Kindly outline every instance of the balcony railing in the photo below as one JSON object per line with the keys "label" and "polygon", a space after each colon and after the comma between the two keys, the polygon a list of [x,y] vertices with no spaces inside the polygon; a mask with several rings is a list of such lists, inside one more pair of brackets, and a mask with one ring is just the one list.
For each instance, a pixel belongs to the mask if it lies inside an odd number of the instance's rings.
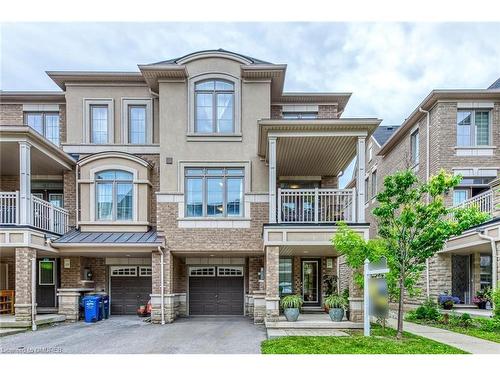
{"label": "balcony railing", "polygon": [[[62,208],[56,206],[48,202],[33,195],[31,195],[31,215],[30,224],[34,227],[46,231],[53,232],[59,234],[63,234],[68,231],[68,211]],[[0,192],[0,224],[20,225],[19,205],[19,192]]]}
{"label": "balcony railing", "polygon": [[490,189],[484,192],[464,201],[459,204],[454,206],[453,208],[463,208],[476,207],[482,212],[488,213],[488,214],[492,215],[494,206],[493,205],[493,190]]}
{"label": "balcony railing", "polygon": [[356,222],[356,194],[355,189],[326,189],[316,188],[314,189],[278,189],[278,197],[277,201],[278,205],[277,213],[278,217],[278,223],[332,223],[341,221],[352,222]]}

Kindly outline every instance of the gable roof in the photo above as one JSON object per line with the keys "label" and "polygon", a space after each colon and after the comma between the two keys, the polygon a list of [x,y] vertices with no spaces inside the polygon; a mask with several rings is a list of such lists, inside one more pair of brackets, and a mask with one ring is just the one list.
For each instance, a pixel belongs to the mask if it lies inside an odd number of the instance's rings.
{"label": "gable roof", "polygon": [[379,126],[372,135],[380,147],[384,145],[385,143],[391,136],[399,127],[399,125],[388,125],[386,126]]}
{"label": "gable roof", "polygon": [[497,79],[497,80],[488,87],[488,89],[500,89],[500,78]]}

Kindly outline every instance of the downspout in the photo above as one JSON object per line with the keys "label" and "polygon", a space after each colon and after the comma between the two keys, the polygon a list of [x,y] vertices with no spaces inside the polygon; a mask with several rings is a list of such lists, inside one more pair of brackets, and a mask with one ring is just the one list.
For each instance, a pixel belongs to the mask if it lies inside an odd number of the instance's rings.
{"label": "downspout", "polygon": [[36,257],[35,257],[31,259],[32,273],[31,288],[32,286],[31,301],[31,309],[32,327],[32,331],[36,331],[37,330],[36,319]]}
{"label": "downspout", "polygon": [[[426,183],[428,183],[430,178],[430,112],[419,107],[419,111],[426,114]],[[429,264],[429,260],[427,257],[426,262],[426,292],[427,298],[430,298],[430,281]],[[426,198],[426,202],[429,203],[429,196],[427,193]]]}
{"label": "downspout", "polygon": [[164,303],[164,253],[161,245],[158,246],[158,250],[160,253],[160,263],[161,267],[160,272],[160,285],[161,305],[161,324],[163,325],[165,324]]}
{"label": "downspout", "polygon": [[77,163],[76,167],[75,174],[76,185],[75,183],[76,192],[75,197],[76,195],[75,209],[76,207],[75,218],[75,226],[77,230],[79,227],[79,181],[78,183],[79,177],[79,166]]}
{"label": "downspout", "polygon": [[497,270],[498,264],[497,251],[496,247],[495,240],[493,237],[483,234],[482,231],[477,230],[478,236],[482,239],[489,241],[491,246],[492,254],[492,289],[496,291],[497,283]]}

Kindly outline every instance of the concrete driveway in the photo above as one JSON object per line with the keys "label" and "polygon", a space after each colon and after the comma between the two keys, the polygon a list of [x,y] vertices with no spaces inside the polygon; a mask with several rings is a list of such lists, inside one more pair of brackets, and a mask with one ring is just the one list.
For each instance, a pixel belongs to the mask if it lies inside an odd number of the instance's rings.
{"label": "concrete driveway", "polygon": [[266,332],[264,326],[258,326],[253,324],[250,319],[242,317],[202,317],[177,319],[175,323],[162,326],[143,322],[141,318],[133,316],[115,316],[110,319],[91,324],[82,322],[74,323],[62,323],[52,327],[41,328],[36,332],[29,331],[10,336],[2,337],[0,341],[0,353],[50,353],[95,354],[134,353],[138,354],[149,353],[182,354],[245,354],[260,353],[260,342],[266,338]]}

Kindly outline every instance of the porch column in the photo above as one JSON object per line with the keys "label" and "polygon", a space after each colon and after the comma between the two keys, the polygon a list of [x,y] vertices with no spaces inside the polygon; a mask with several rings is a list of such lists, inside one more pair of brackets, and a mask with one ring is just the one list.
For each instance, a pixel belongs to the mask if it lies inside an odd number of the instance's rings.
{"label": "porch column", "polygon": [[357,204],[356,202],[357,210],[357,218],[356,222],[361,223],[365,223],[365,194],[366,196],[365,187],[365,147],[366,137],[360,136],[357,143]]}
{"label": "porch column", "polygon": [[266,247],[266,258],[265,262],[266,272],[266,311],[266,321],[277,321],[279,316],[279,247],[276,246]]}
{"label": "porch column", "polygon": [[28,326],[32,321],[32,310],[34,295],[33,285],[34,281],[33,276],[34,261],[36,262],[36,251],[34,248],[16,248],[15,253],[15,316],[15,320],[18,321],[28,322]]}
{"label": "porch column", "polygon": [[19,141],[19,156],[20,174],[19,185],[20,191],[19,195],[20,199],[19,204],[19,224],[24,225],[31,225],[31,149],[31,144],[24,141]]}
{"label": "porch column", "polygon": [[174,270],[173,263],[173,254],[166,249],[163,249],[163,265],[161,262],[162,258],[159,251],[154,251],[152,254],[152,289],[151,300],[152,308],[151,319],[152,323],[161,323],[161,315],[162,299],[161,290],[162,280],[161,276],[162,268],[163,267],[163,284],[164,288],[163,293],[163,302],[164,318],[166,323],[170,323],[174,321],[176,316],[175,309],[175,296],[173,292],[173,274]]}
{"label": "porch column", "polygon": [[277,204],[276,195],[276,182],[277,178],[276,173],[276,137],[269,137],[268,141],[269,143],[268,147],[269,147],[269,201],[269,223],[276,223],[276,202]]}

